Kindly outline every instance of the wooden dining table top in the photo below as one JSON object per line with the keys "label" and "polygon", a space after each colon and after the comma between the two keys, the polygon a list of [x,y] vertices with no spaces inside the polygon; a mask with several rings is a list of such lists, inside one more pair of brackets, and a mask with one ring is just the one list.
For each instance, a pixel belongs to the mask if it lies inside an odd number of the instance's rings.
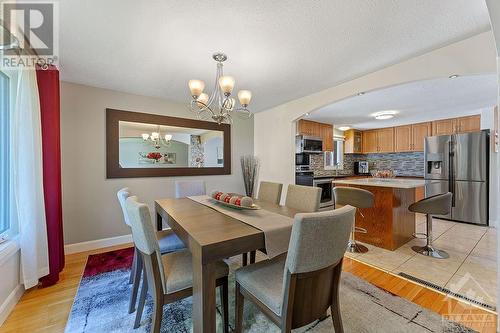
{"label": "wooden dining table top", "polygon": [[[215,265],[216,261],[244,253],[265,248],[265,239],[263,231],[230,216],[188,198],[179,198],[177,199],[161,199],[155,201],[155,206],[158,230],[163,227],[163,220],[167,223],[188,248],[192,254],[193,282],[193,305],[192,320],[194,333],[215,333],[216,320],[215,295]],[[290,208],[256,200],[256,204],[266,210],[293,218],[298,211]]]}

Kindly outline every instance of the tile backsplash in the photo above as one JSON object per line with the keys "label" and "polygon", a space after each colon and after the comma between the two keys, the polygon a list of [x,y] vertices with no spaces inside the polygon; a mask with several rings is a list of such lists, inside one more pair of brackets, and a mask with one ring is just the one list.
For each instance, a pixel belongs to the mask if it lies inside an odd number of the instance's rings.
{"label": "tile backsplash", "polygon": [[[419,177],[424,177],[424,152],[409,152],[407,153],[387,153],[365,154],[344,154],[344,166],[342,171],[339,170],[339,174],[352,174],[354,169],[354,162],[359,161],[368,161],[370,170],[393,169],[398,176]],[[323,170],[323,154],[318,154],[316,155],[311,155],[310,161],[310,165],[313,170],[317,172]]]}

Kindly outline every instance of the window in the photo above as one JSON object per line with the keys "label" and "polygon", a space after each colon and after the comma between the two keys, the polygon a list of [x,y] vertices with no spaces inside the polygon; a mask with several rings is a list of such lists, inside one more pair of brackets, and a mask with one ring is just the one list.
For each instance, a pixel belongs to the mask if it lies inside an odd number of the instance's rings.
{"label": "window", "polygon": [[344,141],[342,140],[334,140],[334,166],[335,164],[337,170],[343,170],[344,156]]}
{"label": "window", "polygon": [[10,92],[11,88],[10,84],[10,80],[8,76],[2,72],[0,72],[0,238],[10,227],[9,221],[10,221],[10,170],[10,119],[11,103]]}

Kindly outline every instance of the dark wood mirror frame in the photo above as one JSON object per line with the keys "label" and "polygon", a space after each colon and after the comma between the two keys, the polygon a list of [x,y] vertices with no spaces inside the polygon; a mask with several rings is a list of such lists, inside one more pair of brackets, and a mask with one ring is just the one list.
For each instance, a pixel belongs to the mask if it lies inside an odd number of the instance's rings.
{"label": "dark wood mirror frame", "polygon": [[[212,122],[190,119],[159,115],[119,110],[106,108],[106,166],[107,178],[127,178],[150,177],[188,176],[207,175],[224,175],[231,174],[231,128],[229,124],[219,124]],[[151,124],[173,126],[200,129],[214,130],[223,132],[224,153],[224,167],[205,167],[201,168],[191,167],[165,168],[121,168],[119,164],[119,121],[137,122]]]}

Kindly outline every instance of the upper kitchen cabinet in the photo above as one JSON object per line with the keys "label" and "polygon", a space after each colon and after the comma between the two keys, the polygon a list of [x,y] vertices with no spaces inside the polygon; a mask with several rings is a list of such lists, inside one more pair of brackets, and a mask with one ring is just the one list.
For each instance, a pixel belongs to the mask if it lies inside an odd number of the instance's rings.
{"label": "upper kitchen cabinet", "polygon": [[298,121],[297,128],[297,134],[300,135],[311,136],[321,138],[323,142],[323,151],[333,151],[334,147],[333,146],[333,125],[327,124],[306,120],[302,119]]}
{"label": "upper kitchen cabinet", "polygon": [[321,124],[317,122],[305,120],[302,119],[298,121],[297,130],[297,134],[302,135],[308,136],[321,137],[321,131],[320,126]]}
{"label": "upper kitchen cabinet", "polygon": [[480,115],[475,115],[471,116],[433,121],[432,124],[432,135],[436,136],[439,135],[448,135],[460,133],[474,132],[480,130]]}
{"label": "upper kitchen cabinet", "polygon": [[355,153],[362,153],[362,132],[357,130],[352,129],[344,132],[345,139],[344,146],[344,153],[354,154]]}
{"label": "upper kitchen cabinet", "polygon": [[362,145],[363,149],[363,153],[381,153],[394,152],[394,128],[386,128],[364,131],[363,130]]}
{"label": "upper kitchen cabinet", "polygon": [[323,151],[332,151],[334,150],[333,141],[333,125],[325,124],[320,124],[321,133],[321,137],[323,141]]}
{"label": "upper kitchen cabinet", "polygon": [[401,152],[424,151],[424,146],[425,138],[431,135],[432,127],[430,121],[425,123],[421,123],[409,125],[394,127],[394,136],[395,138],[394,142],[395,152]]}
{"label": "upper kitchen cabinet", "polygon": [[464,133],[480,131],[480,127],[481,117],[480,115],[472,115],[474,116],[470,116],[458,118],[457,119],[456,123],[457,127],[457,132],[460,133]]}

